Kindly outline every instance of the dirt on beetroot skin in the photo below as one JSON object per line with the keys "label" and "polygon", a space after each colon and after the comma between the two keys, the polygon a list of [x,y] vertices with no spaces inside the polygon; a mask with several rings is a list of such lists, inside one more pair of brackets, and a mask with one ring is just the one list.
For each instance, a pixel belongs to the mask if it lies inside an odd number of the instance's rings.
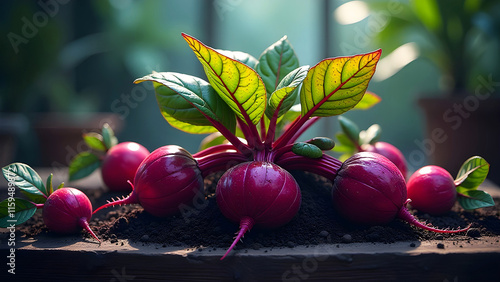
{"label": "dirt on beetroot skin", "polygon": [[[465,243],[469,240],[483,236],[500,236],[500,199],[495,199],[496,206],[472,211],[465,211],[456,203],[451,212],[441,216],[432,216],[409,209],[420,220],[435,227],[454,229],[472,224],[472,228],[466,233],[456,234],[435,233],[417,228],[399,220],[395,220],[388,225],[380,226],[359,226],[350,224],[336,214],[331,203],[331,182],[313,174],[297,171],[291,172],[301,187],[302,197],[301,209],[291,222],[281,227],[274,229],[262,229],[256,226],[244,236],[244,240],[237,245],[235,249],[251,248],[256,249],[265,247],[270,248],[294,247],[300,245],[311,246],[324,243],[334,244],[360,242],[375,242],[390,243],[398,241],[421,241],[434,239],[443,240],[461,241]],[[203,195],[195,199],[192,206],[183,206],[180,214],[165,218],[157,218],[147,213],[138,205],[109,208],[102,210],[96,214],[89,224],[99,238],[118,244],[122,240],[145,244],[158,244],[163,247],[172,246],[180,246],[188,248],[226,248],[232,243],[238,224],[229,221],[220,212],[215,201],[215,187],[220,174],[210,176],[205,179],[205,190]],[[43,223],[41,213],[38,213],[17,229],[27,237],[35,237],[42,233],[50,233]],[[87,192],[95,209],[118,194],[99,191]],[[83,236],[90,238],[87,233],[82,232]]]}

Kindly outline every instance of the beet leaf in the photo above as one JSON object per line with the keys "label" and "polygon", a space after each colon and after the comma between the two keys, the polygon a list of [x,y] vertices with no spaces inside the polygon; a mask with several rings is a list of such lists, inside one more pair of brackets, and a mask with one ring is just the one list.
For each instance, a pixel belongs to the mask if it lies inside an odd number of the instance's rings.
{"label": "beet leaf", "polygon": [[216,132],[218,128],[214,128],[211,120],[215,121],[234,133],[236,125],[235,115],[218,95],[209,83],[199,78],[184,74],[169,72],[164,72],[160,73],[154,73],[135,80],[135,84],[145,81],[153,81],[155,89],[156,97],[161,113],[168,122],[174,127],[189,133],[202,134]]}
{"label": "beet leaf", "polygon": [[189,35],[183,34],[183,36],[203,66],[208,79],[210,83],[221,97],[225,101],[241,120],[252,128],[251,124],[255,125],[259,122],[265,110],[266,104],[266,90],[261,78],[253,69],[242,63],[225,56],[212,49]]}
{"label": "beet leaf", "polygon": [[471,210],[495,205],[494,201],[488,193],[477,189],[483,183],[489,172],[489,163],[483,158],[478,156],[474,156],[465,161],[459,171],[455,180],[455,183],[458,195],[457,199],[461,206],[465,209]]}
{"label": "beet leaf", "polygon": [[20,198],[12,198],[10,197],[0,202],[0,228],[7,228],[12,224],[16,226],[21,224],[31,218],[38,208],[37,205],[27,200]]}
{"label": "beet leaf", "polygon": [[33,201],[37,203],[43,203],[49,195],[41,178],[37,172],[29,166],[25,164],[21,163],[13,163],[2,168],[3,175],[7,181],[13,185],[17,186],[23,193]]}
{"label": "beet leaf", "polygon": [[260,55],[258,63],[255,68],[257,72],[261,77],[265,85],[268,96],[277,89],[279,84],[287,74],[299,67],[299,62],[298,58],[286,36],[285,36],[278,41],[270,46]]}

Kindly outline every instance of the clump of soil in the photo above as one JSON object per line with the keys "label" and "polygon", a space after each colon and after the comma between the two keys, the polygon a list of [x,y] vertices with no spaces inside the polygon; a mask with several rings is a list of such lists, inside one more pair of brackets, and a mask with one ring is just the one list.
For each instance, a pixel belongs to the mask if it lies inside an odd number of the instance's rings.
{"label": "clump of soil", "polygon": [[[301,187],[302,195],[302,203],[300,211],[292,221],[282,227],[270,230],[256,227],[246,234],[244,239],[235,249],[248,248],[258,249],[264,247],[293,247],[299,245],[315,245],[323,243],[378,242],[388,243],[400,241],[440,239],[465,241],[482,236],[500,236],[500,199],[495,199],[496,206],[472,211],[464,211],[458,204],[447,214],[436,217],[411,210],[420,220],[439,228],[449,228],[453,229],[466,226],[473,223],[471,230],[465,234],[442,234],[419,229],[397,219],[385,226],[356,226],[345,221],[335,213],[331,203],[330,190],[332,186],[331,182],[313,174],[296,171],[292,173]],[[166,218],[157,218],[147,213],[138,205],[110,208],[100,211],[90,223],[92,229],[101,239],[116,242],[126,238],[132,243],[150,244],[155,243],[164,246],[180,246],[192,248],[204,247],[211,248],[219,247],[226,248],[230,245],[239,224],[228,221],[220,212],[216,204],[214,192],[219,175],[212,175],[205,180],[205,199],[199,199],[190,207],[185,207],[179,215]],[[48,232],[42,221],[40,216],[35,216],[19,229],[29,237],[33,237],[43,232]],[[94,207],[98,207],[115,195],[96,190],[91,197]],[[89,237],[87,233],[81,233]]]}

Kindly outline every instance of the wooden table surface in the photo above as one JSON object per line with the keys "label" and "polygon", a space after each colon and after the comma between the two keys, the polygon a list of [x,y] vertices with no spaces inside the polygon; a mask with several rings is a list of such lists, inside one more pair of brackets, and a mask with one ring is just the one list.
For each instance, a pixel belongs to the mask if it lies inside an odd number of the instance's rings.
{"label": "wooden table surface", "polygon": [[[0,274],[1,281],[190,281],[329,281],[333,280],[382,281],[496,281],[500,275],[500,248],[499,237],[480,237],[476,239],[471,238],[458,241],[435,240],[431,241],[398,242],[389,244],[377,243],[328,244],[313,246],[297,246],[293,248],[262,248],[258,250],[249,249],[236,251],[224,260],[219,261],[226,249],[218,249],[171,247],[120,240],[116,243],[104,242],[100,245],[90,239],[84,239],[80,236],[57,236],[49,234],[44,234],[31,239],[20,237],[16,238],[15,251],[16,275],[9,274],[5,268]],[[99,171],[89,177],[67,185],[81,189],[96,189],[102,187]],[[3,228],[0,238],[0,247],[2,255],[0,261],[3,266],[8,262],[7,254],[12,247],[7,244],[9,231]],[[50,172],[54,172],[54,185],[66,179],[67,173],[64,169],[54,170],[43,168],[37,169],[44,181]],[[480,187],[493,195],[500,196],[500,188],[491,182],[487,181]],[[7,182],[0,182],[1,193],[6,193]]]}

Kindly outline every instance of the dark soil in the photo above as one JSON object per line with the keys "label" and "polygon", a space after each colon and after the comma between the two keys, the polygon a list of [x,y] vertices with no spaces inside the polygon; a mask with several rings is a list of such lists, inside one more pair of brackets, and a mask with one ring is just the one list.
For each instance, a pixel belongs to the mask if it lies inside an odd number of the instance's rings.
{"label": "dark soil", "polygon": [[[330,197],[331,182],[312,174],[294,171],[293,175],[297,180],[302,190],[302,205],[300,211],[293,220],[284,226],[271,230],[261,229],[256,226],[246,234],[244,240],[237,245],[236,249],[247,248],[258,249],[264,247],[293,247],[299,245],[309,246],[324,243],[378,242],[389,243],[400,241],[421,241],[435,239],[441,240],[466,241],[482,236],[500,236],[500,199],[495,199],[496,206],[472,211],[465,211],[456,204],[453,210],[442,216],[436,217],[410,210],[418,218],[436,227],[454,229],[472,224],[472,228],[465,234],[449,234],[435,233],[419,229],[397,219],[385,226],[354,226],[343,220],[334,212]],[[239,224],[230,222],[219,212],[214,195],[216,183],[218,176],[212,176],[205,179],[206,199],[199,201],[178,215],[167,218],[156,218],[146,212],[138,205],[110,208],[100,211],[91,222],[91,227],[101,239],[118,244],[120,240],[127,239],[132,243],[147,244],[158,244],[163,247],[172,246],[179,246],[191,248],[229,248]],[[38,212],[34,217],[20,227],[19,231],[24,233],[26,237],[35,237],[41,233],[50,233],[43,224],[41,216]],[[118,195],[96,190],[91,197],[95,208]],[[82,231],[83,236],[91,237]]]}

